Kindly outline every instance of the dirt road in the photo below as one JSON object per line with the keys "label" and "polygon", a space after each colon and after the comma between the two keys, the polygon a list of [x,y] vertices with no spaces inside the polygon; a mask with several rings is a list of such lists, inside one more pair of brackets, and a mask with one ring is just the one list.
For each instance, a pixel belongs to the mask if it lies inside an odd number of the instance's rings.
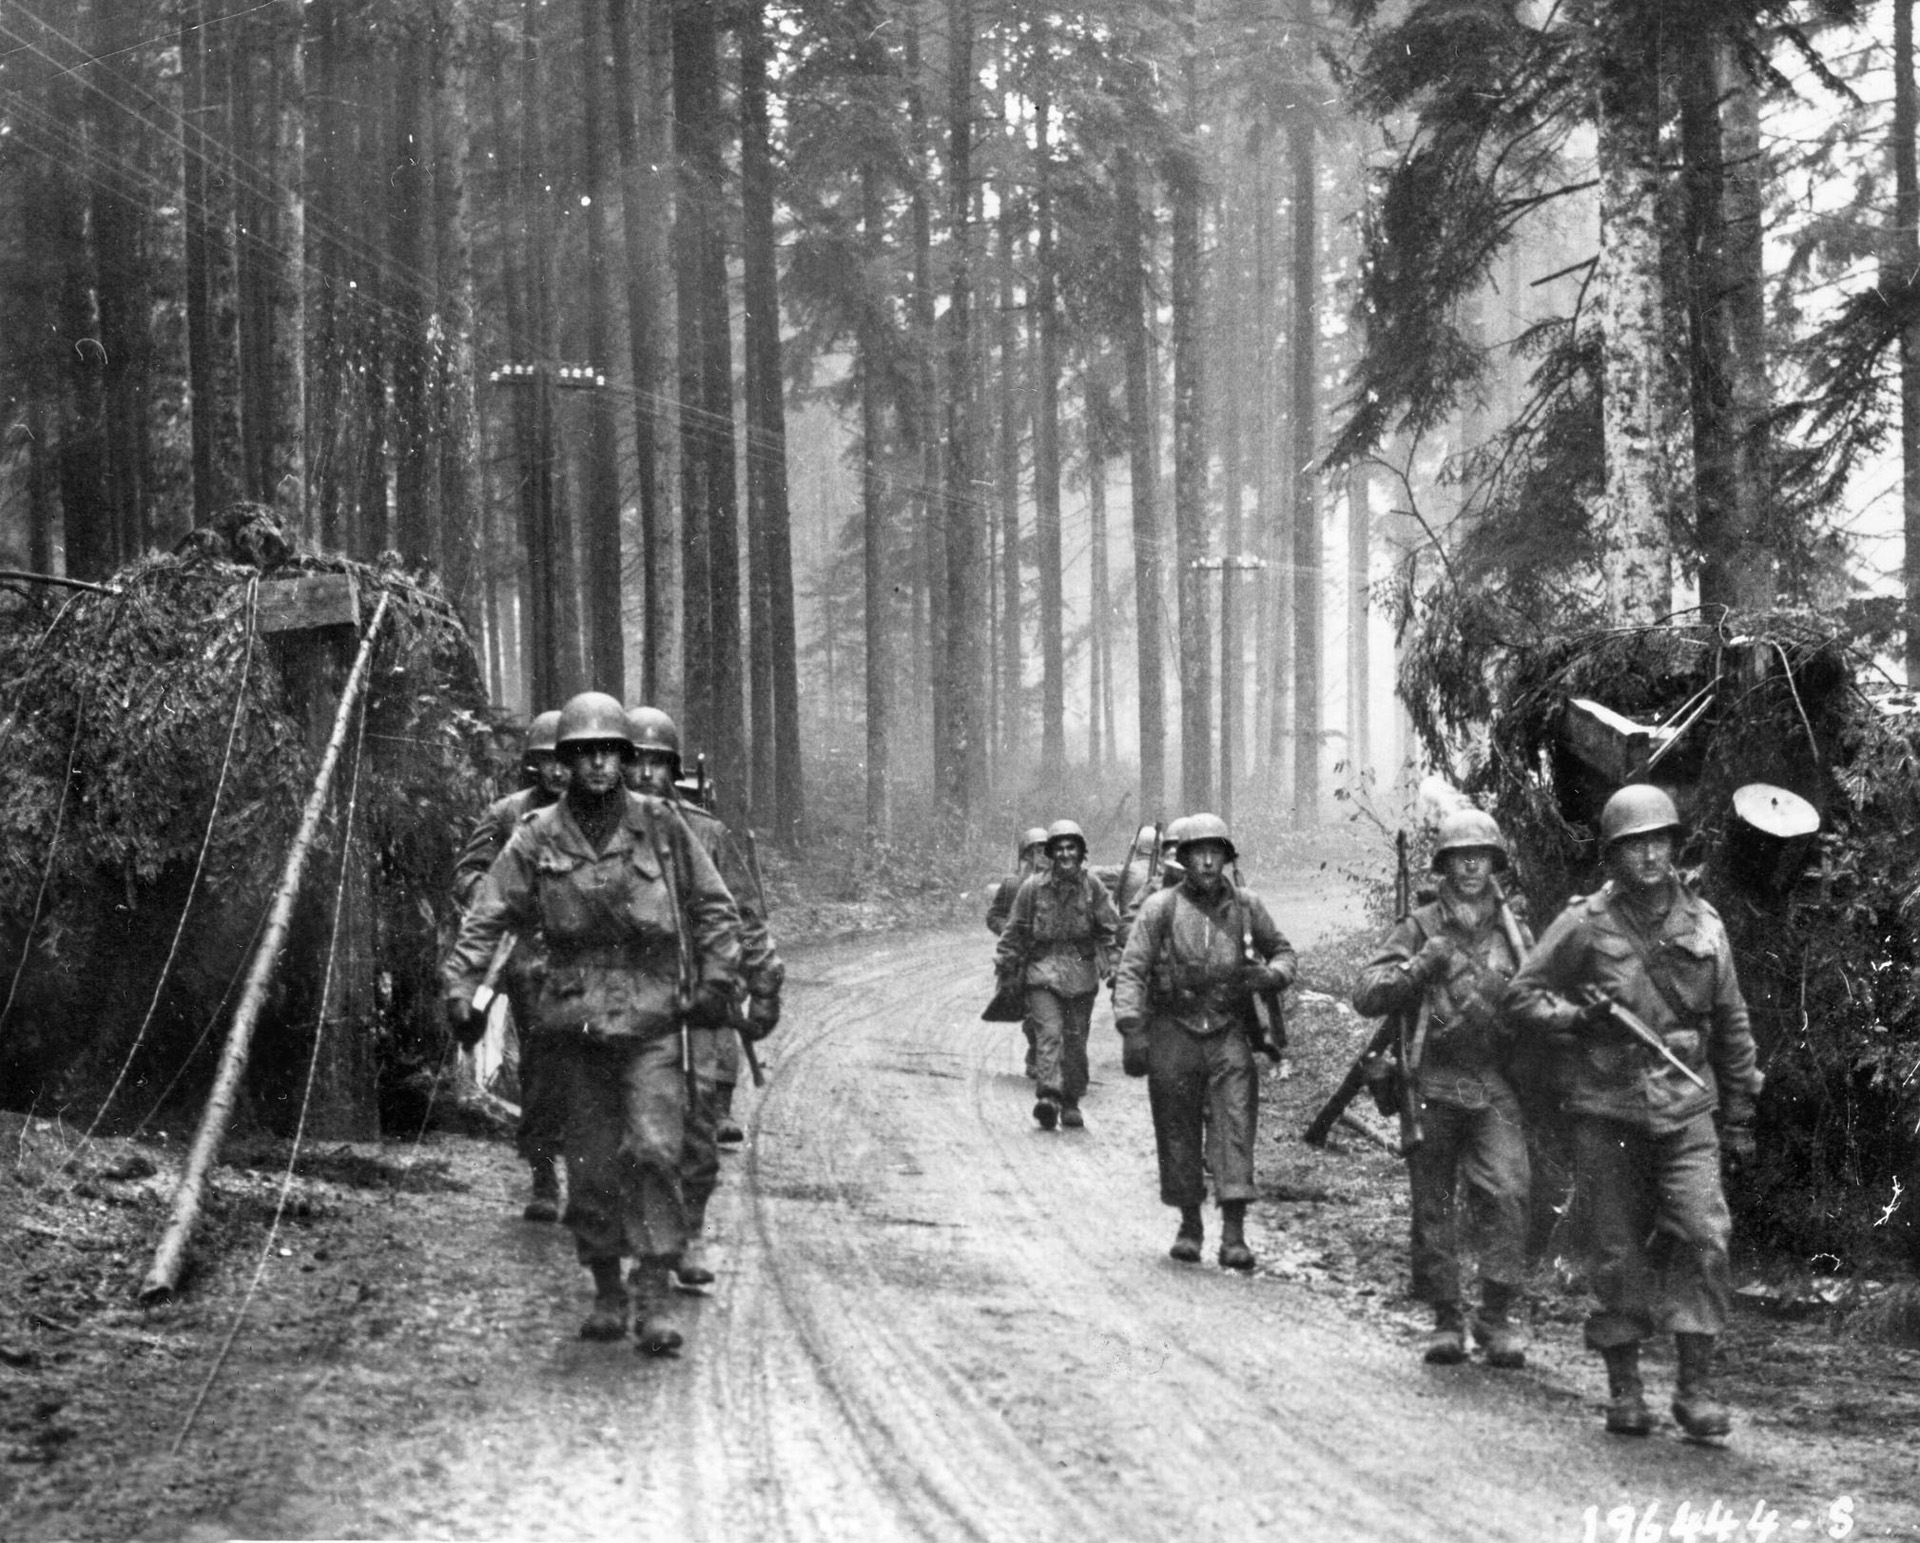
{"label": "dirt road", "polygon": [[[1166,1259],[1172,1216],[1157,1203],[1144,1084],[1123,1078],[1107,1010],[1097,1013],[1086,1131],[1043,1134],[1031,1122],[1017,1030],[976,1021],[987,983],[985,933],[919,935],[811,949],[794,960],[772,1084],[745,1104],[749,1136],[714,1204],[720,1281],[708,1299],[687,1299],[688,1353],[665,1363],[573,1337],[587,1288],[563,1232],[519,1222],[511,1207],[522,1176],[504,1147],[447,1138],[375,1203],[314,1178],[305,1223],[291,1231],[180,1455],[167,1455],[205,1365],[204,1345],[253,1264],[238,1257],[190,1303],[139,1322],[102,1315],[99,1331],[128,1336],[125,1395],[140,1399],[141,1418],[111,1454],[72,1453],[12,1494],[13,1536],[655,1537],[691,1540],[1006,1539],[1584,1540],[1618,1537],[1616,1506],[1659,1504],[1660,1536],[1683,1499],[1697,1517],[1716,1499],[1755,1543],[1754,1504],[1775,1508],[1780,1538],[1907,1535],[1905,1458],[1846,1472],[1779,1432],[1742,1427],[1728,1450],[1603,1436],[1593,1370],[1569,1344],[1517,1374],[1422,1366],[1406,1341],[1298,1281],[1302,1257],[1277,1205],[1261,1206],[1250,1231],[1265,1268],[1250,1278]],[[1274,909],[1304,942],[1355,918],[1299,897]],[[66,1394],[76,1431],[109,1390],[75,1383]]]}

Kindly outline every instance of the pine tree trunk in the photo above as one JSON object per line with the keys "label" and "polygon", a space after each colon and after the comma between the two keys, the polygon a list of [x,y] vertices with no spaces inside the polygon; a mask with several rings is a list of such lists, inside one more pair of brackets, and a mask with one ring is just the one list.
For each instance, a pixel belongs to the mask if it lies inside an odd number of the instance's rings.
{"label": "pine tree trunk", "polygon": [[273,13],[273,105],[271,174],[274,190],[270,267],[270,405],[267,422],[267,477],[273,506],[288,527],[309,534],[306,441],[306,177],[304,0],[278,0]]}
{"label": "pine tree trunk", "polygon": [[1034,490],[1042,677],[1040,773],[1044,783],[1057,784],[1065,768],[1064,563],[1061,521],[1059,376],[1061,368],[1054,223],[1052,149],[1048,125],[1051,115],[1050,66],[1043,37],[1035,50],[1036,276],[1033,324],[1038,345],[1035,375]]}
{"label": "pine tree trunk", "polygon": [[438,254],[442,305],[441,426],[438,444],[442,577],[449,598],[465,614],[471,615],[480,597],[476,585],[481,546],[478,479],[484,456],[477,402],[475,347],[475,290],[467,168],[471,137],[470,112],[472,28],[471,0],[439,0],[443,7],[435,89],[435,176]]}
{"label": "pine tree trunk", "polygon": [[210,520],[214,511],[214,339],[212,330],[209,215],[209,168],[214,150],[205,129],[209,109],[205,25],[205,0],[187,0],[180,10],[184,154],[185,313],[187,327],[192,523],[198,526]]}
{"label": "pine tree trunk", "polygon": [[997,221],[999,306],[995,321],[999,365],[998,388],[997,484],[999,497],[1002,555],[999,645],[1001,652],[1002,757],[1009,760],[1022,754],[1025,740],[1022,588],[1020,554],[1020,446],[1024,398],[1020,330],[1015,321],[1015,254],[1017,222],[1012,198],[1003,192]]}
{"label": "pine tree trunk", "polygon": [[946,324],[944,518],[948,592],[944,694],[950,694],[949,723],[952,755],[941,761],[944,811],[952,838],[964,840],[977,821],[977,798],[984,798],[988,780],[985,701],[987,580],[986,567],[986,509],[975,492],[972,345],[972,128],[974,84],[972,0],[948,0],[948,88],[950,291]]}
{"label": "pine tree trunk", "polygon": [[[885,340],[880,331],[877,305],[862,306],[857,343],[861,418],[860,465],[863,526],[866,786],[866,835],[870,842],[888,843],[893,834],[891,738],[894,680],[889,620],[891,595],[886,558],[889,530],[882,478],[884,370]],[[884,196],[878,166],[870,160],[861,167],[862,235],[867,271],[879,273],[885,254]],[[882,67],[871,58],[878,51],[867,43],[867,73],[878,76]]]}
{"label": "pine tree trunk", "polygon": [[[659,143],[659,108],[651,92],[641,93],[643,74],[636,72],[632,0],[606,0],[613,70],[613,104],[620,161],[629,353],[633,389],[634,441],[644,626],[641,654],[640,696],[648,703],[663,705],[662,645],[670,624],[668,599],[671,587],[662,557],[669,551],[666,510],[662,510],[658,421],[655,400],[662,378],[659,276],[663,268],[661,207],[670,193],[660,169],[666,157]],[[645,43],[653,6],[642,6],[641,63],[646,64]]]}
{"label": "pine tree trunk", "polygon": [[[1292,716],[1295,748],[1293,806],[1296,822],[1311,829],[1321,817],[1322,562],[1317,469],[1319,287],[1316,136],[1310,106],[1301,102],[1288,116],[1288,141],[1293,180],[1290,349],[1291,370],[1288,463],[1292,486],[1290,505],[1292,528],[1294,639]],[[1312,25],[1313,0],[1297,0],[1297,15],[1303,25]]]}
{"label": "pine tree trunk", "polygon": [[1126,396],[1135,587],[1140,806],[1143,818],[1162,812],[1165,801],[1165,703],[1161,645],[1166,620],[1161,605],[1162,554],[1154,440],[1147,310],[1148,235],[1141,205],[1141,174],[1132,154],[1122,150],[1116,169],[1124,292],[1121,307],[1126,376]]}
{"label": "pine tree trunk", "polygon": [[1370,707],[1371,682],[1370,593],[1372,531],[1371,500],[1373,478],[1369,464],[1363,462],[1350,469],[1347,486],[1348,530],[1348,620],[1347,624],[1348,700],[1348,756],[1349,780],[1362,787],[1372,763]]}
{"label": "pine tree trunk", "polygon": [[513,348],[515,360],[532,367],[525,384],[514,387],[522,486],[521,534],[526,557],[527,628],[526,666],[534,712],[559,708],[572,686],[560,586],[571,565],[563,562],[555,507],[552,402],[546,297],[551,292],[547,266],[551,250],[544,190],[546,149],[539,50],[539,0],[525,0],[521,61],[522,128],[517,179],[524,218],[521,275],[523,329]]}
{"label": "pine tree trunk", "polygon": [[764,823],[773,811],[776,734],[773,722],[773,643],[771,631],[771,577],[767,552],[767,534],[775,477],[784,483],[785,461],[779,357],[780,350],[772,179],[769,138],[764,7],[760,0],[748,0],[739,10],[739,43],[744,322],[744,397],[747,436],[748,668],[750,806]]}
{"label": "pine tree trunk", "polygon": [[429,141],[430,19],[417,14],[407,26],[399,46],[400,67],[396,95],[395,142],[390,152],[391,250],[389,301],[397,322],[393,362],[395,465],[395,543],[400,556],[411,565],[432,566],[436,560],[431,510],[429,413],[434,286],[431,280],[431,197]]}
{"label": "pine tree trunk", "polygon": [[939,426],[938,338],[932,256],[932,194],[927,182],[932,155],[921,47],[920,0],[907,0],[903,11],[905,26],[904,54],[910,147],[916,172],[910,191],[912,266],[910,317],[912,358],[906,374],[915,399],[906,413],[909,452],[917,459],[919,474],[912,496],[913,539],[917,560],[914,566],[910,700],[918,717],[920,704],[926,704],[934,783],[939,781],[939,769],[951,760],[950,700],[937,684],[946,652],[946,546],[934,505],[943,478]]}
{"label": "pine tree trunk", "polygon": [[1766,372],[1758,118],[1755,96],[1727,38],[1704,28],[1682,28],[1676,34],[1686,198],[1687,292],[1702,605],[1750,607],[1766,604],[1772,588],[1765,551],[1766,502],[1772,493],[1765,419],[1769,395]]}
{"label": "pine tree trunk", "polygon": [[139,47],[138,18],[132,7],[105,5],[93,8],[93,57],[87,68],[94,87],[87,99],[92,121],[92,159],[101,172],[88,178],[92,189],[90,231],[98,330],[89,334],[101,351],[103,435],[99,449],[110,516],[112,564],[135,556],[144,542],[143,517],[147,502],[146,406],[151,346],[146,322],[151,298],[141,262],[149,221],[143,206],[122,190],[140,179],[145,154],[128,104],[145,89],[134,79],[132,57]]}
{"label": "pine tree trunk", "polygon": [[1674,468],[1664,450],[1670,441],[1658,194],[1659,27],[1645,0],[1601,0],[1596,10],[1597,138],[1602,251],[1594,285],[1603,327],[1603,430],[1606,466],[1603,506],[1604,572],[1608,616],[1618,625],[1643,625],[1666,615],[1671,607],[1671,517],[1676,502]]}
{"label": "pine tree trunk", "polygon": [[1206,560],[1208,487],[1202,370],[1203,283],[1201,245],[1202,192],[1197,140],[1199,126],[1194,0],[1186,0],[1181,11],[1183,136],[1167,159],[1172,244],[1170,290],[1173,363],[1174,500],[1181,689],[1182,802],[1189,811],[1210,809],[1214,805],[1211,630],[1208,599],[1211,575],[1196,565]]}
{"label": "pine tree trunk", "polygon": [[1086,461],[1090,530],[1090,600],[1089,633],[1088,765],[1096,777],[1106,769],[1112,747],[1111,730],[1112,663],[1108,645],[1110,634],[1107,477],[1106,472],[1106,409],[1103,390],[1096,380],[1093,360],[1088,361],[1085,373],[1086,403]]}
{"label": "pine tree trunk", "polygon": [[[1910,290],[1920,269],[1920,171],[1916,165],[1916,134],[1920,132],[1920,112],[1916,111],[1913,0],[1894,0],[1893,58],[1894,86],[1893,152],[1896,187],[1895,213],[1888,256],[1882,263],[1883,282]],[[1906,635],[1906,677],[1909,685],[1920,684],[1920,323],[1904,327],[1899,340],[1900,434],[1904,552],[1903,565]]]}
{"label": "pine tree trunk", "polygon": [[[626,696],[622,551],[617,402],[612,389],[596,387],[588,393],[587,473],[582,517],[588,676],[596,688],[624,701]],[[606,100],[606,40],[600,23],[605,13],[596,0],[583,6],[584,49],[582,62],[585,170],[589,200],[585,213],[587,256],[587,346],[591,368],[602,375],[611,373],[614,353],[614,253],[609,211],[616,179]]]}

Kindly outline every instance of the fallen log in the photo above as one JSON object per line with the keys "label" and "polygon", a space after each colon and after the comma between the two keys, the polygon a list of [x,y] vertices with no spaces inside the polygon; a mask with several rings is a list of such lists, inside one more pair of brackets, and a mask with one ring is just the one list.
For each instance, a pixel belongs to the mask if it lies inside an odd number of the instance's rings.
{"label": "fallen log", "polygon": [[206,1177],[232,1116],[234,1101],[257,1021],[265,1004],[269,984],[285,944],[307,860],[326,809],[333,778],[357,704],[366,687],[375,644],[392,596],[382,593],[342,692],[329,740],[269,908],[268,917],[231,1022],[218,1070],[174,1197],[173,1215],[138,1295],[147,1304],[168,1298],[178,1285],[188,1243],[198,1219]]}

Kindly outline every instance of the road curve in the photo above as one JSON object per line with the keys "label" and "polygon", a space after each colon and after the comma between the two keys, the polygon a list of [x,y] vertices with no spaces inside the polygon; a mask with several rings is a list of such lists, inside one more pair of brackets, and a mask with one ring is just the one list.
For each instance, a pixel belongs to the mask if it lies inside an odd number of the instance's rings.
{"label": "road curve", "polygon": [[[1298,1285],[1168,1261],[1171,1214],[1157,1203],[1144,1084],[1121,1077],[1109,1014],[1096,1013],[1087,1131],[1041,1133],[1031,1121],[1017,1028],[977,1020],[989,983],[986,934],[940,932],[863,940],[806,951],[790,963],[788,1013],[769,1087],[743,1099],[749,1139],[714,1204],[720,1278],[711,1297],[691,1306],[688,1353],[668,1363],[564,1339],[529,1385],[516,1461],[473,1449],[458,1463],[465,1521],[486,1535],[575,1536],[627,1531],[713,1543],[875,1539],[988,1540],[1308,1538],[1318,1540],[1582,1540],[1585,1512],[1631,1496],[1766,1492],[1767,1468],[1743,1452],[1608,1440],[1579,1396],[1546,1380],[1424,1367]],[[1256,1250],[1285,1246],[1254,1229]]]}

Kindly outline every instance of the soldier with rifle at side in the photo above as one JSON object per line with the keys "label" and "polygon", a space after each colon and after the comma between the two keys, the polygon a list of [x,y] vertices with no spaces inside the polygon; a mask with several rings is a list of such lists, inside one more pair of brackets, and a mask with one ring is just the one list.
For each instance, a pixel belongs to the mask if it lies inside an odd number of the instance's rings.
{"label": "soldier with rifle at side", "polygon": [[729,1125],[736,1143],[742,1136],[732,1121],[731,1104],[741,1056],[741,1039],[757,1041],[769,1035],[780,1021],[784,968],[773,943],[758,882],[730,829],[702,803],[688,797],[681,780],[682,760],[678,724],[663,710],[643,705],[628,712],[628,729],[636,751],[626,773],[630,789],[666,800],[683,819],[720,874],[740,913],[741,976],[748,993],[745,1015],[718,1022],[688,1021],[693,1083],[683,1172],[688,1218],[688,1240],[673,1268],[675,1280],[685,1290],[703,1289],[714,1281],[704,1230],[707,1209],[719,1177],[719,1151]]}
{"label": "soldier with rifle at side", "polygon": [[[517,1151],[532,1169],[531,1195],[522,1212],[528,1221],[551,1223],[559,1219],[558,1161],[563,1154],[566,1116],[561,1079],[551,1062],[549,1040],[535,1032],[535,1007],[545,967],[545,948],[537,930],[502,942],[505,958],[488,972],[502,978],[518,1036],[521,1117],[516,1134]],[[516,827],[538,810],[556,802],[567,789],[567,770],[557,754],[558,710],[539,713],[529,726],[524,761],[533,783],[490,804],[477,821],[455,864],[451,893],[463,914]]]}
{"label": "soldier with rifle at side", "polygon": [[[1023,831],[1017,843],[1015,872],[993,886],[986,916],[986,926],[997,938],[1004,932],[1015,896],[1026,879],[1035,873],[1046,871],[1048,865],[1046,855],[1047,831],[1045,827],[1032,827]],[[1036,1079],[1037,1028],[1030,1014],[1022,1020],[1022,1030],[1025,1041],[1024,1074],[1030,1082]]]}
{"label": "soldier with rifle at side", "polygon": [[1599,834],[1607,882],[1597,893],[1569,901],[1511,984],[1510,1011],[1525,1032],[1547,1037],[1570,1063],[1576,1184],[1581,1194],[1596,1307],[1585,1323],[1585,1342],[1605,1360],[1608,1378],[1607,1431],[1637,1437],[1652,1429],[1638,1362],[1641,1343],[1659,1330],[1675,1333],[1679,1380],[1670,1411],[1689,1438],[1726,1437],[1731,1419],[1712,1382],[1714,1350],[1730,1304],[1730,1216],[1722,1184],[1722,1161],[1736,1168],[1753,1157],[1752,1119],[1762,1080],[1727,933],[1716,910],[1684,886],[1672,865],[1683,827],[1671,797],[1651,784],[1629,784],[1612,795],[1600,813]]}
{"label": "soldier with rifle at side", "polygon": [[740,954],[738,912],[712,861],[668,803],[626,790],[621,769],[633,753],[624,706],[604,693],[584,692],[562,708],[556,746],[570,773],[566,796],[517,826],[474,898],[443,969],[449,1023],[463,1043],[477,1042],[485,1021],[472,1007],[473,995],[503,935],[538,927],[550,953],[535,1012],[535,1032],[550,1035],[566,1080],[568,1203],[564,1219],[594,1280],[595,1303],[580,1332],[585,1339],[614,1340],[627,1334],[630,1299],[622,1256],[635,1256],[638,1348],[651,1356],[675,1353],[684,1337],[672,1312],[669,1267],[680,1259],[689,1234],[682,1170],[688,1102],[687,1020],[726,1022],[736,999]]}
{"label": "soldier with rifle at side", "polygon": [[1353,1005],[1364,1017],[1398,1013],[1415,1024],[1399,1073],[1417,1104],[1420,1137],[1406,1152],[1411,1190],[1411,1257],[1414,1295],[1432,1307],[1435,1325],[1423,1352],[1430,1363],[1456,1364],[1468,1354],[1455,1194],[1464,1180],[1481,1297],[1470,1328],[1492,1368],[1523,1366],[1523,1340],[1510,1312],[1524,1271],[1529,1165],[1519,1103],[1501,1071],[1511,1034],[1501,1012],[1508,981],[1523,962],[1526,940],[1501,893],[1496,875],[1507,867],[1504,839],[1494,819],[1478,809],[1461,809],[1440,822],[1432,864],[1440,878],[1438,898],[1406,913],[1362,972]]}
{"label": "soldier with rifle at side", "polygon": [[[1144,902],[1121,959],[1114,997],[1115,1021],[1123,1041],[1123,1068],[1129,1076],[1147,1076],[1155,1131],[1161,1197],[1181,1218],[1170,1256],[1184,1263],[1198,1262],[1203,1246],[1206,1169],[1210,1167],[1223,1220],[1218,1262],[1229,1269],[1252,1270],[1256,1261],[1244,1235],[1245,1208],[1254,1195],[1253,1160],[1259,1086],[1253,1070],[1248,997],[1255,993],[1282,990],[1295,979],[1296,955],[1257,895],[1229,883],[1225,871],[1238,855],[1224,821],[1209,813],[1186,818],[1176,854],[1184,876],[1178,886],[1160,889]],[[1203,1132],[1209,1161],[1203,1166]]]}

